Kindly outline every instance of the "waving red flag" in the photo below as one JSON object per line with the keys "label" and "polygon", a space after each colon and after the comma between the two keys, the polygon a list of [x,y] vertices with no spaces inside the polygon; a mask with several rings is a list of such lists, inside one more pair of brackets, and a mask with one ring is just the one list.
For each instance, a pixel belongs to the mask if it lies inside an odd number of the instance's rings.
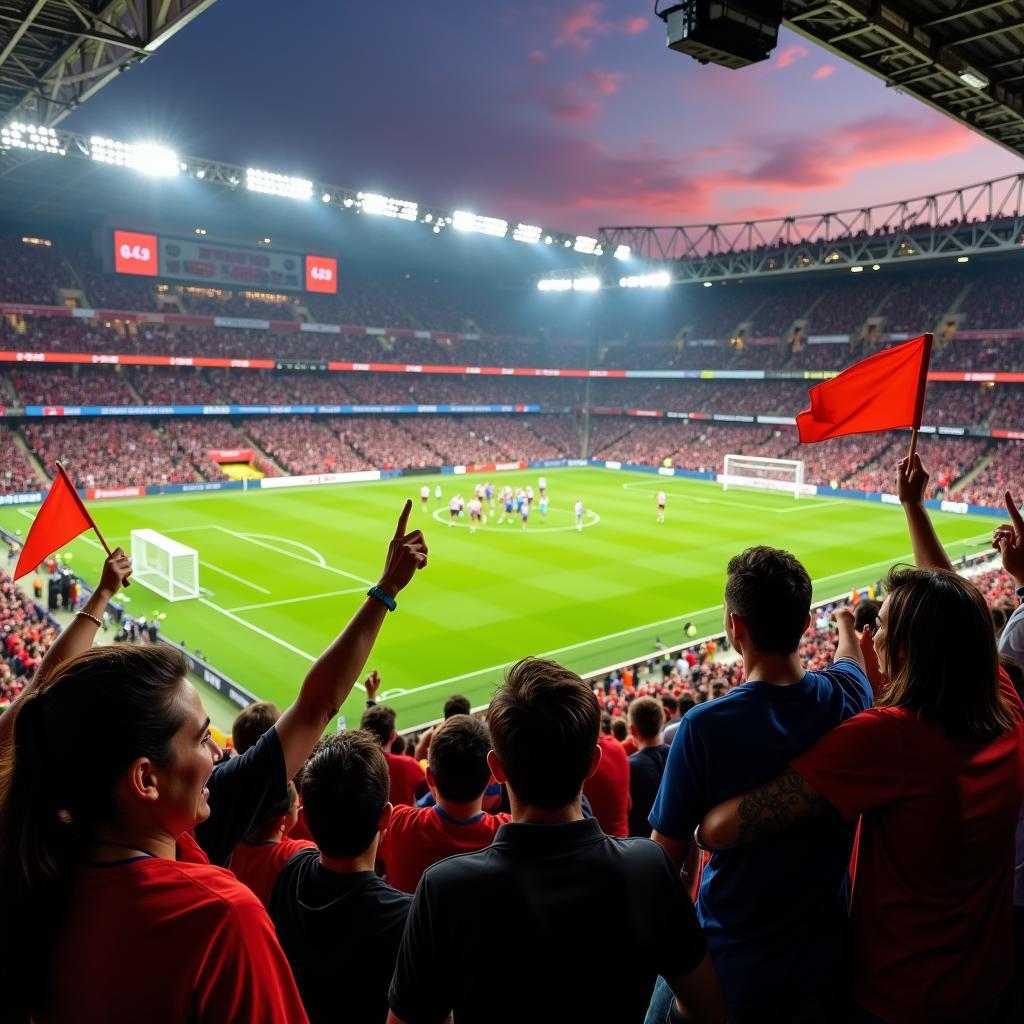
{"label": "waving red flag", "polygon": [[810,408],[800,413],[796,419],[800,442],[810,443],[844,435],[920,427],[933,337],[930,333],[869,356],[850,366],[832,379],[817,385],[809,390]]}
{"label": "waving red flag", "polygon": [[56,476],[50,489],[33,522],[17,563],[14,574],[16,580],[30,572],[53,552],[88,529],[95,529],[95,525],[63,467],[58,463]]}

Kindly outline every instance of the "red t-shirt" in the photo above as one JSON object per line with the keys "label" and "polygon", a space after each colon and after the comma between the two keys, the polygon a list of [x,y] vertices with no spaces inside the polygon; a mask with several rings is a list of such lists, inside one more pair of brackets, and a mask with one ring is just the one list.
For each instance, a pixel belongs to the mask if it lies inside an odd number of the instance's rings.
{"label": "red t-shirt", "polygon": [[67,922],[54,944],[50,1008],[38,1017],[40,1024],[80,1022],[84,1016],[110,1024],[178,1024],[186,1020],[200,1024],[264,1024],[268,1021],[308,1021],[288,965],[266,911],[253,894],[224,868],[148,856],[114,864],[80,867],[74,882]]}
{"label": "red t-shirt", "polygon": [[426,783],[424,771],[416,759],[407,755],[386,754],[390,778],[390,802],[394,804],[412,805],[426,789]]}
{"label": "red t-shirt", "polygon": [[492,815],[484,812],[465,822],[456,821],[436,806],[421,808],[406,806],[396,806],[390,823],[379,848],[378,857],[386,864],[387,880],[393,887],[413,894],[423,872],[432,864],[452,855],[476,851],[489,847],[499,826],[512,820],[509,814]]}
{"label": "red t-shirt", "polygon": [[628,817],[629,799],[629,761],[622,744],[611,736],[600,734],[598,743],[603,752],[596,773],[584,783],[583,790],[602,829],[608,836],[625,837],[629,835]]}
{"label": "red t-shirt", "polygon": [[278,842],[270,840],[244,840],[233,851],[228,866],[235,876],[252,890],[265,907],[269,907],[270,898],[278,875],[282,867],[300,850],[316,847],[310,840],[286,838]]}
{"label": "red t-shirt", "polygon": [[627,758],[639,750],[633,737],[631,735],[621,741],[621,745],[627,756]]}
{"label": "red t-shirt", "polygon": [[1005,673],[1000,672],[1000,690],[1017,717],[1017,727],[985,745],[947,740],[940,727],[900,708],[871,708],[847,720],[791,765],[849,819],[862,816],[852,911],[852,995],[869,1013],[897,1024],[922,1024],[959,1019],[996,998],[1009,983],[1012,972],[1011,919],[1015,829],[1024,793],[1024,711]]}

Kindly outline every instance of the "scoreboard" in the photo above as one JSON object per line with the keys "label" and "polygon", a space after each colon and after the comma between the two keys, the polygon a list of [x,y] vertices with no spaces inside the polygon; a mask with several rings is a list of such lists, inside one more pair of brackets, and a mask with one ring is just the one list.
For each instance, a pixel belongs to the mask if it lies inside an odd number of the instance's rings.
{"label": "scoreboard", "polygon": [[327,256],[237,245],[114,229],[112,242],[113,268],[119,274],[154,277],[164,280],[215,287],[240,287],[336,294],[338,289],[337,258]]}

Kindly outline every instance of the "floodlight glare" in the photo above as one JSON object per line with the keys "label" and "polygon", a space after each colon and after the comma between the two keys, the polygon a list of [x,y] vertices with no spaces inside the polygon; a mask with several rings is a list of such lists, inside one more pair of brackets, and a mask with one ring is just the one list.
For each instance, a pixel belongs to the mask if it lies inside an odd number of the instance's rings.
{"label": "floodlight glare", "polygon": [[151,143],[132,144],[93,135],[90,140],[90,153],[92,158],[98,162],[129,168],[150,176],[174,176],[178,174],[181,165],[176,154],[167,148]]}
{"label": "floodlight glare", "polygon": [[850,269],[852,273],[859,273],[864,271],[864,267],[860,265],[856,265],[851,267]]}
{"label": "floodlight glare", "polygon": [[594,254],[598,243],[597,239],[586,236],[576,236],[574,248],[576,252],[589,255]]}
{"label": "floodlight glare", "polygon": [[591,292],[596,291],[600,288],[601,282],[599,277],[595,276],[587,276],[573,279],[572,283],[572,287],[574,291]]}
{"label": "floodlight glare", "polygon": [[246,173],[246,188],[251,191],[291,198],[307,200],[312,196],[313,184],[310,180],[283,175],[252,168],[247,168]]}
{"label": "floodlight glare", "polygon": [[631,246],[619,244],[615,249],[613,255],[615,259],[623,260],[629,258],[631,255]]}
{"label": "floodlight glare", "polygon": [[324,192],[321,196],[321,200],[324,204],[331,202],[331,196],[329,192]]}
{"label": "floodlight glare", "polygon": [[514,240],[532,244],[539,242],[541,235],[541,228],[537,226],[519,223],[515,228],[513,234]]}
{"label": "floodlight glare", "polygon": [[455,230],[480,233],[496,237],[505,237],[509,226],[505,220],[477,215],[467,211],[454,211],[452,221]]}
{"label": "floodlight glare", "polygon": [[967,85],[979,90],[986,88],[989,84],[989,80],[982,74],[970,68],[966,68],[959,73],[960,79]]}
{"label": "floodlight glare", "polygon": [[572,289],[573,285],[573,280],[566,278],[551,278],[539,280],[537,286],[540,291],[567,291]]}
{"label": "floodlight glare", "polygon": [[665,271],[640,275],[626,276],[619,279],[619,287],[630,288],[642,288],[667,287],[671,282],[671,275]]}
{"label": "floodlight glare", "polygon": [[552,244],[553,240],[553,239],[551,235],[547,235],[544,239],[545,244],[550,245]]}
{"label": "floodlight glare", "polygon": [[957,258],[957,262],[962,264],[969,262],[969,256],[961,256]]}
{"label": "floodlight glare", "polygon": [[0,129],[0,148],[12,148],[29,150],[61,156],[66,155],[66,150],[61,144],[54,128],[26,124],[19,122],[13,122]]}
{"label": "floodlight glare", "polygon": [[713,282],[709,281],[702,282],[704,287],[707,288],[713,287]]}
{"label": "floodlight glare", "polygon": [[363,212],[410,221],[418,220],[418,205],[417,203],[377,194],[367,193],[362,196],[362,206]]}

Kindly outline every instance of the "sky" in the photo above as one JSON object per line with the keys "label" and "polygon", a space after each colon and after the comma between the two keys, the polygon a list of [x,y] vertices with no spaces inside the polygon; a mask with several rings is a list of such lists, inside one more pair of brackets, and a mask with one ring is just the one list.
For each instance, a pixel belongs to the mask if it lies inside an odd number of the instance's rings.
{"label": "sky", "polygon": [[460,0],[369,2],[362,0],[219,0],[142,64],[119,76],[66,120],[61,127],[127,139],[157,139],[184,155],[217,159],[412,200],[445,209],[459,209],[591,235],[599,226],[713,223],[841,209],[925,194],[1022,170],[1021,159],[784,29],[772,60],[736,72],[704,65],[666,48],[664,24],[653,16],[651,0],[593,0],[516,4]]}

